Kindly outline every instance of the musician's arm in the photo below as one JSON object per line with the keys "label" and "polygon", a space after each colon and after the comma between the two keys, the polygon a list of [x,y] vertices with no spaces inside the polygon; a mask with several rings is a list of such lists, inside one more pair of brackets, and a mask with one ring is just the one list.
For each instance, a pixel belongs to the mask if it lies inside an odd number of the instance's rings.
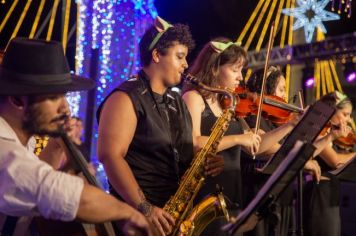
{"label": "musician's arm", "polygon": [[108,177],[114,188],[127,203],[136,208],[143,200],[139,190],[140,188],[125,158],[130,144],[133,138],[137,123],[137,119],[132,102],[128,95],[122,92],[117,92],[112,95],[109,98],[106,102],[101,113],[99,127],[98,150],[98,155],[99,159],[103,164]]}
{"label": "musician's arm", "polygon": [[[187,92],[183,95],[183,99],[185,102],[192,118],[193,128],[193,139],[195,151],[197,151],[204,147],[209,137],[201,135],[201,115],[205,108],[205,104],[203,98],[197,91],[193,90]],[[245,134],[229,135],[224,136],[221,140],[218,147],[218,152],[228,149],[237,145],[241,145],[246,151],[247,149],[249,153],[253,152],[250,150],[257,150],[259,145],[260,137],[257,135],[255,135],[251,132]]]}
{"label": "musician's arm", "polygon": [[127,203],[141,211],[163,236],[166,232],[170,232],[174,223],[174,219],[166,212],[162,209],[151,205],[146,199],[144,194],[137,182],[125,158],[130,144],[134,136],[137,124],[137,118],[132,101],[126,93],[122,92],[116,92],[110,96],[106,102],[101,114],[99,128],[98,151],[99,160],[103,163],[106,172],[111,184],[114,188]]}
{"label": "musician's arm", "polygon": [[331,146],[327,146],[321,151],[319,155],[330,167],[335,169],[339,167],[355,157],[356,153],[355,152],[349,153],[337,153]]}
{"label": "musician's arm", "polygon": [[0,154],[0,173],[2,180],[5,184],[1,185],[0,192],[0,211],[8,215],[19,216],[33,214],[40,214],[44,217],[50,219],[56,219],[64,221],[70,221],[76,218],[93,223],[102,222],[109,220],[121,220],[128,219],[136,214],[133,209],[97,188],[84,184],[82,179],[62,172],[53,170],[49,165],[35,158],[33,154],[19,148],[18,150]]}
{"label": "musician's arm", "polygon": [[279,147],[278,142],[284,138],[287,134],[291,132],[294,127],[295,126],[293,122],[291,122],[283,125],[277,128],[265,133],[261,135],[261,142],[260,147],[257,154],[266,153],[264,152],[271,153],[274,151],[278,150]]}
{"label": "musician's arm", "polygon": [[114,197],[95,187],[87,184],[85,184],[80,198],[79,207],[76,216],[76,218],[82,221],[94,223],[99,223],[109,221],[123,220],[127,220],[139,214],[136,210],[127,204],[118,200]]}
{"label": "musician's arm", "polygon": [[314,142],[313,144],[316,148],[316,150],[314,152],[313,157],[315,157],[319,155],[326,147],[332,143],[333,139],[334,139],[332,134],[330,133],[322,137],[318,137]]}

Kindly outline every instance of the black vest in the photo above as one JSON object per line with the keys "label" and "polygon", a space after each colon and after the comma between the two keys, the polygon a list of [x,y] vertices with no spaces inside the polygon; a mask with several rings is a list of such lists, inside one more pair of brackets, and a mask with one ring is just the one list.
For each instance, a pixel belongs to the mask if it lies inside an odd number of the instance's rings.
{"label": "black vest", "polygon": [[[145,74],[141,71],[138,78],[134,80],[125,81],[108,96],[101,105],[98,110],[97,116],[99,116],[106,99],[114,92],[121,91],[128,94],[133,104],[138,121],[134,136],[125,158],[129,165],[140,187],[149,201],[156,206],[162,207],[177,190],[179,180],[189,166],[193,156],[192,123],[188,109],[179,94],[168,89],[163,96],[150,91],[148,87],[148,80]],[[119,197],[120,197],[110,185],[111,187],[110,192]]]}

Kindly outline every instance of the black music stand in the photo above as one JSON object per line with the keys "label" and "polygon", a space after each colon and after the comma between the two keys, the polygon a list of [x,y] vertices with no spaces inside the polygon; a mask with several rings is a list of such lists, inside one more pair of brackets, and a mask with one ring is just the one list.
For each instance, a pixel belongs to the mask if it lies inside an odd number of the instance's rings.
{"label": "black music stand", "polygon": [[272,174],[273,172],[283,160],[284,158],[289,152],[294,145],[297,140],[303,141],[304,142],[313,143],[321,131],[328,122],[336,110],[321,101],[317,101],[312,105],[309,108],[306,113],[293,130],[287,137],[279,150],[275,154],[266,164],[260,171],[264,174]]}
{"label": "black music stand", "polygon": [[328,172],[330,173],[337,177],[339,180],[343,181],[352,182],[356,182],[356,157],[354,157],[342,166],[340,167],[335,170]]}
{"label": "black music stand", "polygon": [[[259,170],[264,174],[272,174],[273,172],[282,161],[287,154],[291,149],[296,141],[296,140],[300,140],[304,142],[312,143],[317,137],[334,113],[336,110],[323,102],[319,100],[310,106],[308,110],[301,120],[294,129],[287,137],[284,142],[282,146],[272,158],[266,164],[263,168]],[[297,200],[297,235],[302,236],[304,235],[303,226],[303,174],[301,170],[297,179]]]}
{"label": "black music stand", "polygon": [[[264,167],[258,170],[262,173],[271,175],[277,170],[281,163],[285,161],[285,157],[289,154],[295,145],[298,140],[299,140],[305,143],[313,143],[316,138],[335,112],[335,108],[331,107],[323,102],[319,100],[309,107],[306,113],[293,130],[287,137],[281,147],[273,157],[268,161]],[[302,208],[301,204],[302,200],[300,196],[298,207],[298,235],[303,236],[303,217]],[[301,194],[301,184],[299,184],[299,197]],[[270,179],[273,175],[266,181],[266,185]],[[302,164],[304,165],[307,160]],[[306,158],[310,158],[311,155]],[[275,199],[269,199],[272,201]],[[301,171],[301,167],[299,170]],[[298,173],[294,173],[295,175]]]}
{"label": "black music stand", "polygon": [[237,217],[236,221],[228,224],[223,227],[223,230],[228,232],[231,235],[251,230],[254,228],[257,223],[259,218],[264,216],[268,212],[271,205],[279,196],[287,186],[291,183],[298,173],[303,167],[315,150],[315,148],[312,144],[299,141],[297,141],[288,154],[260,190],[256,196],[248,205]]}

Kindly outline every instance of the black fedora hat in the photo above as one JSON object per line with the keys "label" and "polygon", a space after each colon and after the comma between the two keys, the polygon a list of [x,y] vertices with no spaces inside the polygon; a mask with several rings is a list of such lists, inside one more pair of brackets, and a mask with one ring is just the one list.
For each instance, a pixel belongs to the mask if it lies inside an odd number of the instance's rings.
{"label": "black fedora hat", "polygon": [[20,38],[16,38],[11,40],[5,51],[2,62],[0,66],[0,95],[22,95],[41,94],[64,93],[70,91],[87,90],[92,89],[95,85],[93,80],[73,75],[71,75],[68,63],[65,57],[62,46],[59,42],[34,39]]}

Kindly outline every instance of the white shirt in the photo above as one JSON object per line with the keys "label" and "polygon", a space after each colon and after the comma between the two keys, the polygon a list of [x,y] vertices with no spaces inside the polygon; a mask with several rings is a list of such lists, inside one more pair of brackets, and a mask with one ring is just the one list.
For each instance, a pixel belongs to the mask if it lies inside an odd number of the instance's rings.
{"label": "white shirt", "polygon": [[47,218],[65,221],[70,221],[74,219],[78,210],[80,199],[84,184],[82,179],[78,177],[54,170],[50,165],[38,159],[34,152],[34,138],[31,138],[26,147],[22,145],[14,131],[4,119],[0,115],[0,213],[15,216],[26,216],[41,215]]}

